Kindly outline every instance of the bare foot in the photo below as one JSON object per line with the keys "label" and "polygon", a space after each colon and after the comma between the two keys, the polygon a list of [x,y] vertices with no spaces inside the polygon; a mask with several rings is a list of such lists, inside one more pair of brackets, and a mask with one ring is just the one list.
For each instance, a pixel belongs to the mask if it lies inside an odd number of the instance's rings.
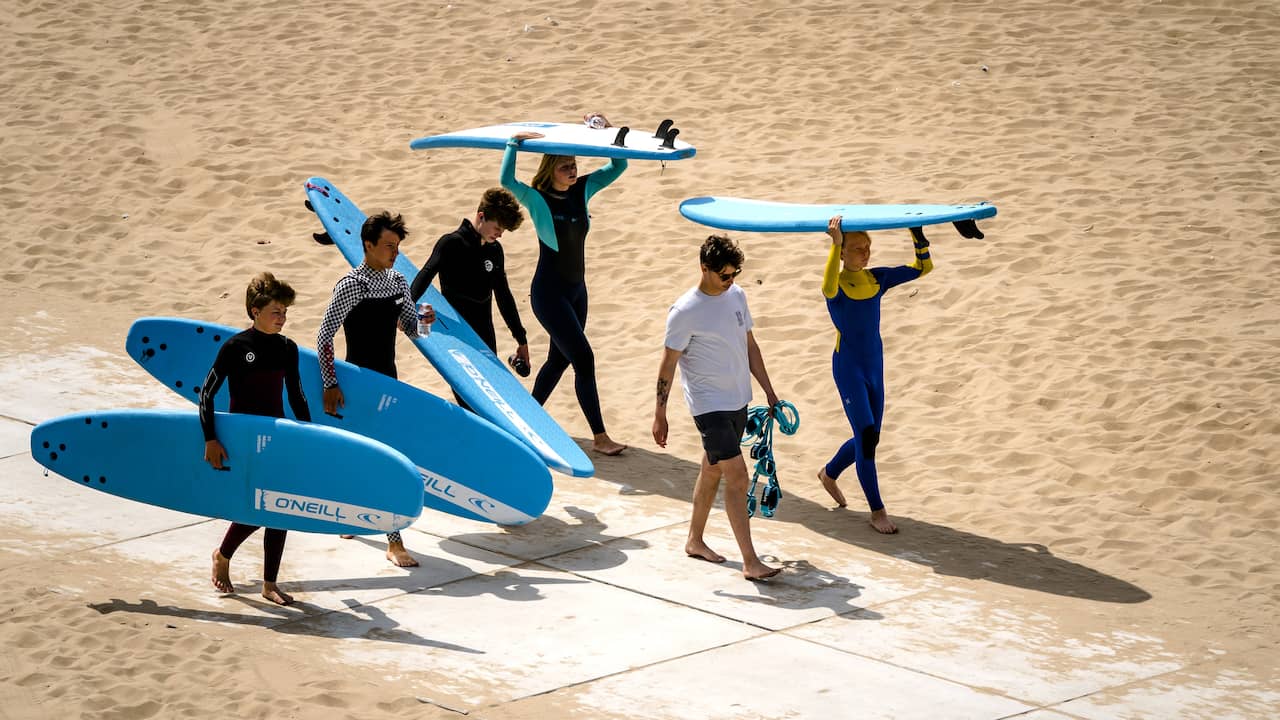
{"label": "bare foot", "polygon": [[294,600],[292,596],[280,590],[274,582],[263,582],[262,596],[270,601],[280,605],[290,605]]}
{"label": "bare foot", "polygon": [[721,563],[725,562],[726,558],[713,551],[703,541],[688,541],[685,548],[686,553],[689,557],[702,560],[713,563]]}
{"label": "bare foot", "polygon": [[349,534],[342,534],[338,536],[342,539],[352,539],[356,536]]}
{"label": "bare foot", "polygon": [[837,504],[838,507],[847,507],[846,499],[843,493],[837,485],[837,481],[829,477],[826,473],[824,467],[818,471],[817,476],[824,488],[830,495]]}
{"label": "bare foot", "polygon": [[898,528],[889,518],[886,510],[882,509],[871,513],[870,523],[877,532],[884,534],[894,534],[898,532]]}
{"label": "bare foot", "polygon": [[618,456],[629,446],[618,443],[610,438],[606,433],[600,433],[593,437],[592,449],[595,451],[607,456]]}
{"label": "bare foot", "polygon": [[219,550],[215,549],[212,558],[213,563],[211,580],[214,587],[221,593],[235,593],[234,587],[229,578],[229,570],[230,560],[222,556]]}
{"label": "bare foot", "polygon": [[743,571],[744,578],[751,581],[761,581],[775,576],[781,572],[781,568],[772,568],[764,564],[758,560],[748,563],[744,562]]}
{"label": "bare foot", "polygon": [[403,543],[389,543],[386,555],[387,559],[395,565],[399,567],[415,567],[419,566],[419,562],[407,551]]}

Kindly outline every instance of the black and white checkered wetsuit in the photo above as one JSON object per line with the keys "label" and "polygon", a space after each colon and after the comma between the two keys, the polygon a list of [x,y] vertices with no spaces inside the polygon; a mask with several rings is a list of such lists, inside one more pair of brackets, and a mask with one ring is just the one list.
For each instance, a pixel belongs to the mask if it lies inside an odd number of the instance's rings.
{"label": "black and white checkered wetsuit", "polygon": [[[362,368],[373,370],[395,378],[397,374],[395,362],[395,335],[397,327],[412,339],[418,337],[418,316],[408,283],[403,275],[394,269],[374,270],[363,262],[336,283],[317,336],[317,348],[323,385],[327,389],[338,386],[334,365],[334,338],[339,327],[343,327],[346,343],[346,361]],[[401,542],[400,532],[388,534],[388,542]]]}

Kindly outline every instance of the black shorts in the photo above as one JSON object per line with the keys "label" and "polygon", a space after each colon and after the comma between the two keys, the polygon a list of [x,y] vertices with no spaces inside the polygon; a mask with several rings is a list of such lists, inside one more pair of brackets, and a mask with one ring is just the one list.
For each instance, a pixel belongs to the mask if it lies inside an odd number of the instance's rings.
{"label": "black shorts", "polygon": [[715,465],[721,460],[741,456],[741,439],[746,425],[747,411],[745,407],[734,411],[716,411],[694,416],[693,421],[701,434],[703,446],[710,464]]}

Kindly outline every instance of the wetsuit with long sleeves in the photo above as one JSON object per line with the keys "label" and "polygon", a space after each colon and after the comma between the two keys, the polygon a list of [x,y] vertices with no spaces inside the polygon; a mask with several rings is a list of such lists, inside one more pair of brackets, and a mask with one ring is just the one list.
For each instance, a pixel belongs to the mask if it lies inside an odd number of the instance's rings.
{"label": "wetsuit with long sleeves", "polygon": [[841,247],[833,242],[824,273],[822,289],[830,316],[837,331],[836,346],[832,356],[832,372],[853,436],[840,447],[824,469],[829,478],[835,479],[851,464],[856,465],[856,473],[871,510],[878,511],[884,508],[879,492],[874,453],[882,427],[885,401],[882,339],[880,333],[880,315],[881,297],[891,288],[918,278],[933,270],[927,240],[912,232],[916,260],[908,266],[866,268],[856,271],[840,270]]}
{"label": "wetsuit with long sleeves", "polygon": [[[411,294],[415,302],[419,300],[438,274],[441,294],[476,333],[492,352],[497,352],[496,332],[492,315],[492,306],[495,299],[504,321],[518,345],[527,345],[527,334],[520,320],[519,313],[506,276],[504,252],[500,242],[486,243],[469,219],[464,219],[458,229],[441,237],[437,242],[429,258],[415,277],[411,287]],[[460,407],[472,409],[455,390],[454,399]]]}
{"label": "wetsuit with long sleeves", "polygon": [[506,325],[518,345],[527,345],[527,335],[505,273],[504,252],[500,242],[485,243],[470,220],[464,219],[458,229],[441,237],[412,283],[411,294],[415,302],[421,298],[438,274],[440,292],[492,351],[496,352],[496,333],[492,316],[492,306],[495,301]]}
{"label": "wetsuit with long sleeves", "polygon": [[529,212],[540,240],[539,258],[531,285],[531,306],[535,316],[550,336],[549,353],[535,380],[532,397],[544,404],[570,364],[574,368],[576,397],[594,435],[605,431],[595,379],[594,353],[585,335],[588,301],[585,279],[585,242],[590,223],[588,204],[593,195],[616,180],[627,167],[626,159],[615,158],[598,170],[581,177],[566,191],[538,190],[516,179],[515,170],[518,141],[508,141],[501,170],[501,182]]}
{"label": "wetsuit with long sleeves", "polygon": [[[317,347],[323,386],[327,389],[338,386],[334,365],[334,338],[339,327],[343,329],[346,341],[346,361],[359,367],[376,371],[394,378],[398,376],[395,361],[395,333],[398,328],[411,338],[418,337],[418,314],[404,275],[393,269],[375,270],[363,262],[337,282],[317,335]],[[402,542],[400,532],[395,532],[387,535],[389,542]]]}
{"label": "wetsuit with long sleeves", "polygon": [[[283,335],[266,333],[250,328],[229,338],[221,347],[213,365],[201,386],[199,400],[199,416],[205,441],[216,440],[214,399],[225,380],[229,384],[230,412],[281,418],[285,416],[282,391],[287,391],[291,410],[299,421],[311,421],[309,407],[301,386],[298,364],[298,346]],[[264,534],[264,581],[276,582],[286,538],[287,530],[267,528]],[[231,523],[218,550],[224,558],[231,559],[238,548],[259,526]]]}

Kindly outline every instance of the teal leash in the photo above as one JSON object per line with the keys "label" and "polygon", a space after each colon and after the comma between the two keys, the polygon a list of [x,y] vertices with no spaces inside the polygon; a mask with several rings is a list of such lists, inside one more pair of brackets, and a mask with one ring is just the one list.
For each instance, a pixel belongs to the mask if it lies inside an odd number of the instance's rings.
{"label": "teal leash", "polygon": [[[786,401],[780,401],[771,409],[764,406],[756,406],[749,409],[741,446],[751,445],[750,457],[756,461],[747,499],[748,517],[754,517],[757,506],[764,517],[773,518],[782,496],[777,477],[776,464],[773,454],[773,433],[775,426],[785,435],[795,435],[800,423],[798,412],[794,405]],[[765,484],[757,501],[756,492],[761,477],[765,479]]]}

